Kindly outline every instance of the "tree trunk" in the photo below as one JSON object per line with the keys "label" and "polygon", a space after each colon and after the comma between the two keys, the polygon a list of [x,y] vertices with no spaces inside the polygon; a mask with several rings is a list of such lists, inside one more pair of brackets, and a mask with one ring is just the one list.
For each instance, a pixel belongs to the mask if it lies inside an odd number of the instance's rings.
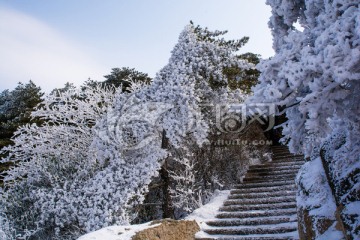
{"label": "tree trunk", "polygon": [[[163,193],[163,202],[162,206],[163,214],[163,218],[174,218],[174,211],[172,207],[171,200],[170,191],[169,193],[170,185],[170,180],[168,170],[168,158],[166,158],[162,167],[161,166],[160,174],[161,180],[163,183],[162,189]],[[165,130],[163,130],[162,137],[162,146],[163,150],[168,148],[169,142],[166,136],[166,134]]]}

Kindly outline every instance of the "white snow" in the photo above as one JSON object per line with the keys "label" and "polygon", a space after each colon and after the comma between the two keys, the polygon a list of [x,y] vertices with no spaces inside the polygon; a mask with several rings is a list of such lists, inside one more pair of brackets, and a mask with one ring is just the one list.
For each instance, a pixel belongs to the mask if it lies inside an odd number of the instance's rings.
{"label": "white snow", "polygon": [[[159,224],[150,225],[151,221],[146,223],[137,225],[119,226],[114,226],[106,227],[96,231],[89,233],[78,238],[78,240],[131,240],[131,237],[135,235],[139,231],[150,228],[158,226]],[[200,227],[206,223],[204,222],[214,218],[219,209],[227,198],[231,191],[227,190],[220,191],[216,190],[210,202],[197,209],[191,214],[184,219],[187,220],[194,220],[198,223]]]}
{"label": "white snow", "polygon": [[199,225],[201,229],[204,224],[206,223],[204,222],[215,218],[216,214],[217,214],[219,209],[223,204],[223,203],[228,197],[230,193],[230,190],[224,190],[222,191],[216,190],[213,195],[211,200],[206,204],[199,208],[193,211],[190,215],[185,218],[185,220],[196,220]]}
{"label": "white snow", "polygon": [[320,158],[314,160],[303,165],[297,177],[297,183],[301,185],[304,189],[304,191],[298,190],[297,199],[297,206],[306,209],[311,209],[310,214],[313,215],[325,217],[333,219],[335,218],[334,213],[336,208],[335,201],[332,195],[331,190],[328,184],[322,164]]}
{"label": "white snow", "polygon": [[339,239],[344,239],[343,233],[341,231],[337,230],[335,226],[336,224],[335,222],[331,227],[320,236],[316,239],[318,240],[322,240]]}
{"label": "white snow", "polygon": [[135,235],[136,233],[137,232],[146,229],[158,226],[159,224],[150,225],[151,223],[152,222],[147,222],[147,223],[135,225],[121,226],[114,226],[106,227],[96,231],[89,233],[78,238],[78,240],[127,240],[131,240],[131,237]]}

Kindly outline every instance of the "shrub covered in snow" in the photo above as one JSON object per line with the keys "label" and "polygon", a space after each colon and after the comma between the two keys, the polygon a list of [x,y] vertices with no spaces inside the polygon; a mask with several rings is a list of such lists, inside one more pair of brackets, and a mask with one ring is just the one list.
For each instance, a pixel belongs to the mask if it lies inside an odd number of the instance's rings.
{"label": "shrub covered in snow", "polygon": [[[99,87],[94,88],[85,88],[82,92],[72,88],[62,93],[48,95],[32,116],[45,120],[42,126],[28,125],[21,127],[15,134],[14,145],[3,149],[9,155],[1,161],[11,163],[13,167],[5,174],[3,191],[0,192],[1,212],[5,217],[13,233],[19,237],[24,236],[36,236],[43,239],[55,237],[65,239],[77,234],[83,233],[86,228],[90,229],[88,225],[90,213],[85,207],[86,201],[90,196],[94,198],[102,189],[88,189],[89,181],[108,164],[97,161],[97,152],[91,146],[94,134],[92,127],[106,110],[114,95],[113,89],[103,89]],[[97,209],[98,205],[94,201],[91,212],[98,212],[99,215],[104,213],[102,209]]]}

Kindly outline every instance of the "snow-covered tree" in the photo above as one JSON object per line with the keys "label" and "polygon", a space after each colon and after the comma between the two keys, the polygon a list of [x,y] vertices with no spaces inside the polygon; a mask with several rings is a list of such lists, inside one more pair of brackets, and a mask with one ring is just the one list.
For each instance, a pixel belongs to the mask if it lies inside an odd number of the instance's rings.
{"label": "snow-covered tree", "polygon": [[134,82],[148,84],[151,82],[151,78],[145,73],[140,72],[134,69],[135,68],[122,67],[121,69],[119,68],[112,68],[111,73],[108,75],[104,76],[106,80],[102,83],[102,85],[107,86],[122,87],[122,91],[128,91],[128,88],[132,86],[130,85]]}
{"label": "snow-covered tree", "polygon": [[[91,147],[94,133],[91,128],[106,110],[113,97],[113,90],[98,88],[88,88],[80,92],[73,88],[54,94],[48,95],[32,116],[45,120],[41,126],[34,125],[26,125],[17,130],[13,139],[14,145],[3,149],[8,156],[0,161],[4,163],[12,163],[12,168],[6,172],[4,179],[4,186],[0,194],[1,210],[16,234],[23,237],[31,235],[40,238],[58,238],[65,239],[85,231],[89,219],[85,207],[87,196],[84,191],[91,180],[105,165],[97,161],[97,154]],[[95,195],[98,193],[93,191],[91,195]],[[96,204],[93,210],[97,211]]]}
{"label": "snow-covered tree", "polygon": [[13,91],[6,90],[0,93],[0,149],[5,146],[11,143],[10,139],[13,135],[17,128],[28,123],[32,123],[36,122],[36,119],[30,119],[30,114],[34,109],[42,100],[43,93],[41,91],[40,87],[37,86],[30,80],[27,84],[19,83],[17,87]]}
{"label": "snow-covered tree", "polygon": [[[358,131],[358,101],[359,96],[358,92],[360,75],[359,66],[359,34],[357,30],[357,18],[359,14],[358,1],[333,1],[329,2],[317,1],[266,1],[272,8],[272,15],[269,25],[273,31],[275,56],[268,60],[262,61],[258,68],[262,72],[259,85],[254,89],[255,95],[253,101],[263,101],[277,103],[290,120],[284,125],[284,134],[292,151],[304,153],[311,156],[313,148],[318,146],[332,131],[330,125],[335,116],[339,116],[348,122],[350,128],[354,128],[351,132]],[[295,29],[294,24],[298,21],[303,27],[302,31]]]}
{"label": "snow-covered tree", "polygon": [[[140,181],[145,182],[157,175],[163,161],[167,155],[171,156],[175,154],[174,149],[185,149],[185,146],[202,146],[207,140],[210,125],[215,125],[209,117],[209,106],[222,102],[226,103],[231,96],[237,93],[228,93],[228,77],[223,70],[227,68],[251,69],[254,65],[236,56],[236,52],[247,40],[246,38],[236,41],[226,41],[221,37],[226,31],[210,31],[190,24],[181,32],[178,42],[174,48],[168,64],[156,75],[151,84],[129,94],[118,95],[111,109],[96,126],[98,134],[94,144],[104,161],[116,162],[120,159],[129,159],[153,166],[158,166],[158,169],[150,168],[142,175],[142,179],[134,179],[132,183],[140,185]],[[160,147],[164,136],[169,141],[169,146],[166,151]]]}
{"label": "snow-covered tree", "polygon": [[201,207],[203,204],[203,199],[211,194],[207,189],[203,189],[202,185],[203,185],[202,181],[198,179],[196,172],[195,160],[193,157],[189,158],[179,159],[175,157],[174,159],[175,163],[175,169],[169,171],[171,177],[174,185],[174,187],[170,189],[170,193],[172,200],[172,205],[179,213],[174,215],[182,215],[182,212],[191,213],[195,209]]}
{"label": "snow-covered tree", "polygon": [[[267,4],[272,7],[272,15],[269,24],[273,34],[274,42],[275,56],[260,63],[257,68],[261,71],[260,82],[254,89],[255,95],[251,101],[276,103],[279,107],[280,113],[285,113],[288,120],[283,126],[284,142],[288,142],[291,151],[303,153],[307,156],[316,156],[325,143],[341,139],[342,143],[335,148],[327,149],[328,154],[335,160],[331,163],[332,176],[343,205],[351,205],[354,200],[360,200],[351,193],[359,190],[359,183],[357,179],[360,159],[360,110],[359,106],[360,98],[360,42],[359,21],[360,17],[359,0],[337,0],[331,1],[311,0],[307,1],[301,0],[268,0]],[[344,190],[345,183],[351,181],[351,188]],[[349,217],[346,221],[353,224],[355,217]],[[300,30],[295,27],[296,22],[303,26]]]}

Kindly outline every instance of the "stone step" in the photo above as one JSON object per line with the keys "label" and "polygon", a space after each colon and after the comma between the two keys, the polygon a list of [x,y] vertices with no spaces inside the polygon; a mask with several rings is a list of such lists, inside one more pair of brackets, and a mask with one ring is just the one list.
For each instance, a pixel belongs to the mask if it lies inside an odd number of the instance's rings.
{"label": "stone step", "polygon": [[271,176],[288,175],[295,175],[297,174],[299,170],[297,169],[289,168],[291,169],[285,169],[277,170],[277,169],[265,171],[261,170],[262,171],[248,171],[246,174],[244,179],[247,178],[254,176]]}
{"label": "stone step", "polygon": [[290,174],[273,175],[261,176],[256,176],[246,177],[243,179],[243,183],[251,182],[256,183],[265,182],[269,182],[277,180],[284,180],[291,179],[295,179],[296,175],[297,174],[292,173]]}
{"label": "stone step", "polygon": [[272,150],[272,155],[273,157],[279,155],[295,155],[289,152],[291,151],[286,150],[278,149],[277,149],[276,150]]}
{"label": "stone step", "polygon": [[297,168],[291,167],[287,167],[289,168],[285,168],[277,169],[279,168],[274,168],[268,169],[270,168],[265,168],[249,169],[247,172],[247,174],[270,174],[287,173],[297,173],[299,171],[300,167],[295,167]]}
{"label": "stone step", "polygon": [[197,240],[288,240],[299,239],[297,230],[293,232],[291,232],[279,234],[254,234],[245,236],[233,235],[212,235],[206,234],[206,236],[201,236],[203,235],[197,236],[194,238]]}
{"label": "stone step", "polygon": [[285,180],[279,179],[281,180],[274,180],[270,182],[270,181],[263,183],[265,182],[255,183],[246,183],[238,184],[234,185],[234,189],[246,189],[251,188],[268,187],[276,187],[280,186],[293,185],[295,184],[295,180]]}
{"label": "stone step", "polygon": [[267,210],[263,210],[243,211],[223,212],[218,213],[215,218],[222,218],[220,219],[227,218],[248,218],[278,216],[282,216],[287,215],[291,216],[292,215],[297,214],[297,210],[293,208],[288,208],[290,209],[285,209]]}
{"label": "stone step", "polygon": [[273,150],[272,152],[272,156],[275,157],[279,155],[293,155],[291,156],[295,155],[291,153],[287,150],[282,150],[278,149],[280,150]]}
{"label": "stone step", "polygon": [[294,183],[290,185],[287,184],[282,186],[277,186],[271,187],[266,185],[262,186],[249,186],[248,188],[234,189],[233,189],[229,192],[232,194],[236,194],[255,193],[269,193],[283,191],[292,191],[296,190],[295,184],[295,180]]}
{"label": "stone step", "polygon": [[286,158],[284,159],[274,159],[269,163],[276,164],[292,163],[300,163],[304,164],[306,162],[302,159],[290,158]]}
{"label": "stone step", "polygon": [[294,161],[292,162],[268,162],[263,164],[253,165],[249,166],[249,170],[254,169],[282,169],[286,168],[288,169],[293,167],[297,168],[301,167],[304,163],[301,161]]}
{"label": "stone step", "polygon": [[297,161],[304,161],[304,157],[303,156],[289,155],[283,155],[285,156],[280,156],[274,157],[272,158],[272,162],[280,162]]}
{"label": "stone step", "polygon": [[272,158],[272,161],[269,162],[275,163],[279,163],[296,162],[304,162],[304,161],[303,157],[286,156],[282,157]]}
{"label": "stone step", "polygon": [[286,147],[272,147],[271,149],[273,153],[282,152],[289,152],[290,153],[289,149]]}
{"label": "stone step", "polygon": [[294,194],[293,196],[289,196],[273,197],[264,198],[252,199],[229,199],[225,201],[223,205],[225,206],[236,205],[247,205],[252,204],[250,205],[259,204],[273,204],[290,202],[294,202],[296,201],[296,197]]}
{"label": "stone step", "polygon": [[291,163],[297,163],[306,162],[301,158],[288,158],[280,159],[282,158],[274,160],[273,158],[271,161],[268,161],[264,162],[251,166],[262,165],[278,165],[280,166],[285,165],[289,165]]}
{"label": "stone step", "polygon": [[277,150],[272,152],[272,157],[275,158],[280,156],[284,156],[299,157],[303,157],[303,155],[295,154],[291,153],[288,151]]}
{"label": "stone step", "polygon": [[295,178],[300,168],[305,162],[303,156],[291,154],[286,146],[272,146],[273,154],[272,161],[250,166],[247,173],[243,179],[243,183],[235,185],[227,199],[219,210],[216,219],[206,222],[207,226],[200,232],[196,234],[196,239],[207,240],[213,239],[234,240],[238,239],[247,240],[264,240],[299,239],[297,227],[296,191]]}
{"label": "stone step", "polygon": [[269,172],[280,171],[295,171],[300,169],[301,168],[303,164],[298,164],[298,162],[292,165],[288,165],[282,164],[278,165],[277,163],[270,162],[262,164],[250,166],[248,170],[246,171],[251,173],[254,172],[258,172],[265,171]]}
{"label": "stone step", "polygon": [[271,162],[266,162],[261,164],[251,165],[248,170],[257,169],[280,169],[285,169],[300,168],[304,164],[302,161],[286,162],[275,162],[269,161]]}
{"label": "stone step", "polygon": [[291,174],[295,176],[296,176],[299,170],[289,169],[291,170],[274,171],[267,171],[269,172],[264,171],[254,172],[250,172],[248,171],[245,176],[245,178],[251,177],[266,176],[277,176],[287,174]]}
{"label": "stone step", "polygon": [[273,225],[262,225],[250,227],[251,226],[231,227],[233,226],[227,227],[214,227],[203,229],[203,231],[209,234],[213,234],[234,235],[238,235],[259,234],[276,234],[281,233],[292,232],[297,230],[297,223],[295,222],[290,222],[292,223],[288,223]]}
{"label": "stone step", "polygon": [[285,155],[300,156],[299,154],[294,154],[287,150],[277,149],[273,149],[272,152],[272,156]]}
{"label": "stone step", "polygon": [[272,153],[272,157],[274,157],[282,155],[287,155],[294,156],[294,154],[290,153],[291,152],[284,150],[286,151],[282,150],[276,150],[274,151],[273,149]]}
{"label": "stone step", "polygon": [[270,217],[255,218],[245,219],[218,219],[206,222],[207,225],[212,226],[238,226],[242,225],[246,226],[265,225],[277,224],[281,223],[296,222],[297,220],[296,214],[292,216],[288,216]]}
{"label": "stone step", "polygon": [[286,167],[279,168],[277,167],[270,167],[266,168],[262,167],[252,168],[247,171],[247,174],[258,174],[269,173],[267,174],[275,173],[279,173],[281,172],[288,173],[292,172],[298,174],[296,173],[300,170],[301,166],[288,166]]}
{"label": "stone step", "polygon": [[[244,178],[259,177],[271,177],[282,176],[291,175],[296,176],[299,170],[297,169],[283,169],[279,170],[270,170],[267,172],[262,170],[257,172],[248,172]],[[295,181],[295,176],[294,179],[293,177],[294,181]]]}
{"label": "stone step", "polygon": [[264,210],[283,209],[292,209],[290,208],[296,209],[296,201],[291,201],[293,202],[288,202],[272,204],[265,204],[267,203],[261,204],[256,204],[238,205],[234,205],[224,206],[219,208],[219,211],[224,211],[228,212],[233,211],[241,211],[260,210]]}
{"label": "stone step", "polygon": [[291,196],[296,196],[296,191],[278,191],[280,192],[262,193],[254,193],[236,194],[230,194],[228,198],[229,199],[257,199],[274,197]]}

